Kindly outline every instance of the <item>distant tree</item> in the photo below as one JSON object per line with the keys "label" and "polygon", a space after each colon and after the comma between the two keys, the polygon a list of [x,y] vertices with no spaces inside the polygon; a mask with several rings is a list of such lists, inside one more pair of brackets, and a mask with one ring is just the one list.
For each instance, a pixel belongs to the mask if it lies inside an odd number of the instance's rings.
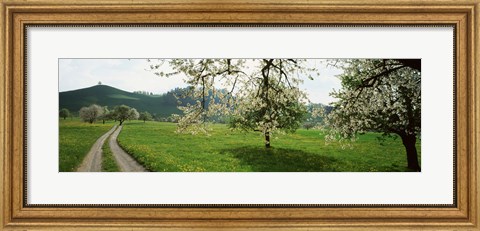
{"label": "distant tree", "polygon": [[108,106],[104,106],[103,109],[103,114],[98,118],[101,119],[103,124],[105,124],[105,121],[110,119],[112,118],[111,113],[108,108]]}
{"label": "distant tree", "polygon": [[152,115],[148,112],[143,112],[141,113],[140,114],[139,119],[144,121],[145,124],[145,121],[151,121],[153,119]]}
{"label": "distant tree", "polygon": [[59,116],[62,118],[64,118],[64,120],[71,115],[71,114],[69,110],[65,108],[62,108],[59,113]]}
{"label": "distant tree", "polygon": [[132,92],[136,94],[149,95],[153,95],[153,93],[152,92],[144,91],[143,91],[139,90],[141,91],[134,91]]}
{"label": "distant tree", "polygon": [[159,115],[155,113],[151,114],[152,116],[152,120],[155,121],[160,121],[160,119],[161,119]]}
{"label": "distant tree", "polygon": [[113,115],[114,119],[119,121],[121,126],[125,120],[134,119],[138,119],[139,115],[136,109],[134,108],[130,108],[129,106],[123,105],[121,105],[114,108]]}
{"label": "distant tree", "polygon": [[103,107],[100,106],[95,104],[93,104],[88,107],[83,107],[80,109],[79,114],[81,119],[86,122],[93,123],[100,117],[104,114],[104,110]]}
{"label": "distant tree", "polygon": [[305,122],[303,125],[304,128],[308,130],[315,127],[316,123],[314,122]]}
{"label": "distant tree", "polygon": [[180,115],[176,114],[171,114],[170,116],[166,118],[166,120],[167,122],[178,123],[181,117]]}
{"label": "distant tree", "polygon": [[102,85],[102,82],[100,81],[99,80],[98,85]]}
{"label": "distant tree", "polygon": [[130,113],[129,111],[130,115],[128,119],[130,120],[134,120],[138,119],[140,115],[136,109],[135,108],[131,108]]}

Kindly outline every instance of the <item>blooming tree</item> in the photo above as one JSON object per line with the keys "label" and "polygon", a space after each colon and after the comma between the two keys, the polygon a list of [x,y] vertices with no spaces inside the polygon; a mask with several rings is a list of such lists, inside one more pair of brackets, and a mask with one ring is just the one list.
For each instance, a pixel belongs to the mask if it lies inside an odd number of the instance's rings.
{"label": "blooming tree", "polygon": [[[304,103],[308,100],[305,93],[298,88],[302,80],[299,76],[315,69],[306,66],[306,60],[287,59],[171,59],[169,60],[159,60],[159,63],[152,64],[150,67],[157,75],[167,77],[174,75],[182,74],[186,76],[186,83],[190,86],[188,91],[183,95],[178,97],[186,97],[197,99],[194,104],[181,105],[179,109],[183,110],[183,116],[179,119],[177,132],[187,132],[194,134],[200,131],[207,132],[206,121],[213,116],[228,116],[232,118],[229,124],[233,128],[261,131],[265,138],[265,146],[270,148],[270,137],[273,131],[295,131],[300,125],[306,110]],[[162,72],[161,66],[166,63],[174,70],[168,73]]]}
{"label": "blooming tree", "polygon": [[145,124],[145,121],[151,121],[153,119],[151,114],[149,112],[145,111],[146,112],[141,112],[139,116],[139,120],[143,120]]}
{"label": "blooming tree", "polygon": [[116,120],[120,122],[120,125],[122,125],[125,120],[136,119],[138,119],[139,115],[139,114],[136,109],[125,105],[121,105],[116,107],[115,107],[112,114],[115,120]]}
{"label": "blooming tree", "polygon": [[103,112],[101,116],[98,117],[98,119],[102,120],[102,123],[105,124],[105,121],[111,118],[111,113],[109,109],[108,110],[108,106],[104,106],[103,108]]}
{"label": "blooming tree", "polygon": [[138,111],[134,108],[131,108],[129,112],[129,116],[128,119],[130,120],[134,120],[138,119],[140,115]]}
{"label": "blooming tree", "polygon": [[333,104],[334,108],[327,118],[327,124],[331,129],[327,139],[334,140],[356,140],[356,135],[369,131],[383,132],[385,135],[396,134],[401,137],[406,150],[408,167],[413,170],[420,171],[415,144],[421,133],[421,88],[420,84],[421,78],[419,60],[396,60],[374,59],[356,59],[352,60],[341,60],[339,65],[345,72],[337,77],[341,78],[342,90],[331,92],[331,95],[339,100]]}
{"label": "blooming tree", "polygon": [[79,115],[82,120],[86,122],[92,123],[96,121],[99,117],[101,117],[104,113],[103,107],[100,106],[95,104],[93,104],[88,107],[82,107],[79,112]]}
{"label": "blooming tree", "polygon": [[300,64],[301,60],[267,59],[261,59],[257,65],[256,70],[244,84],[241,91],[236,94],[236,100],[235,109],[232,113],[232,119],[229,125],[234,128],[240,128],[246,130],[258,130],[262,132],[265,138],[265,147],[270,147],[270,136],[273,131],[280,131],[293,132],[300,127],[306,113],[306,109],[305,102],[308,100],[305,93],[300,90],[298,86],[302,80],[295,74],[299,70],[305,68]]}

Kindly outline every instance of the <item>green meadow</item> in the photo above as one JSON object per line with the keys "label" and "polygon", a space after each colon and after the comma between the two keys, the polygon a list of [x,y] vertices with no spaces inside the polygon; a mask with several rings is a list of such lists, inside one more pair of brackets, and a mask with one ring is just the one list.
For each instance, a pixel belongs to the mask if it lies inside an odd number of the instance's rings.
{"label": "green meadow", "polygon": [[83,122],[78,118],[69,118],[65,120],[60,119],[59,134],[59,172],[68,172],[75,171],[78,166],[79,166],[90,149],[97,139],[109,130],[113,126],[113,122],[106,122],[105,124],[99,123],[91,124]]}
{"label": "green meadow", "polygon": [[[381,142],[377,139],[382,135],[378,133],[369,133],[362,135],[348,147],[343,146],[337,142],[325,143],[324,134],[319,130],[298,129],[294,134],[277,134],[272,140],[272,147],[268,149],[264,147],[263,136],[258,132],[251,132],[233,131],[222,124],[210,124],[211,131],[208,135],[202,134],[193,135],[175,133],[176,124],[167,122],[137,121],[127,121],[118,138],[119,145],[146,168],[151,171],[166,172],[376,172],[389,172],[410,171],[406,166],[406,156],[404,147],[400,139],[390,138]],[[92,124],[82,122],[77,118],[60,120],[60,156],[59,163],[61,172],[75,171],[96,140],[115,124],[111,121],[104,124],[100,122]],[[107,144],[108,139],[104,145],[103,171],[119,171]],[[420,142],[417,142],[417,148],[420,157]]]}
{"label": "green meadow", "polygon": [[[410,171],[406,167],[405,149],[400,140],[391,138],[381,142],[377,139],[382,135],[375,133],[368,133],[359,137],[358,141],[354,142],[348,147],[343,146],[337,142],[326,143],[322,132],[318,130],[299,129],[294,134],[277,134],[272,140],[272,146],[269,150],[264,147],[262,135],[258,132],[251,132],[233,131],[222,124],[210,124],[211,131],[208,135],[202,134],[193,135],[175,133],[176,124],[167,122],[137,121],[127,121],[118,139],[119,145],[150,171],[167,172],[370,172],[374,171],[387,172]],[[96,140],[113,126],[113,122],[89,124],[82,122],[77,118],[60,120],[60,156],[59,163],[61,172],[75,171]],[[104,144],[103,171],[119,171],[115,163],[107,144],[108,140]],[[420,145],[418,141],[417,148],[420,156]]]}
{"label": "green meadow", "polygon": [[119,167],[117,165],[115,161],[115,159],[109,146],[109,140],[111,136],[111,134],[105,141],[102,147],[102,171],[105,172],[119,172],[121,171]]}
{"label": "green meadow", "polygon": [[[382,135],[378,133],[369,133],[360,136],[359,140],[346,147],[336,142],[326,143],[322,131],[300,129],[292,134],[276,135],[272,142],[272,147],[268,149],[264,147],[263,136],[258,132],[252,132],[232,131],[223,124],[211,124],[212,131],[208,135],[202,134],[195,135],[175,133],[176,124],[165,122],[154,122],[132,121],[126,123],[118,139],[120,146],[150,171],[167,172],[376,172],[389,172],[408,171],[404,146],[399,138],[395,139],[391,138],[381,142],[377,139]],[[420,160],[420,145],[418,141],[417,148]]]}

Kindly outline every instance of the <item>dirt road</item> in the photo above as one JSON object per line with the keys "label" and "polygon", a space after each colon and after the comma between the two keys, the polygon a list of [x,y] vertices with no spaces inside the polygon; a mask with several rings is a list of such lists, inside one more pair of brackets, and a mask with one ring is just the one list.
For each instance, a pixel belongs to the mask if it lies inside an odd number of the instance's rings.
{"label": "dirt road", "polygon": [[95,142],[90,150],[87,154],[82,163],[77,169],[77,172],[101,172],[102,154],[102,147],[106,139],[114,132],[118,125],[114,125],[108,132],[103,135]]}
{"label": "dirt road", "polygon": [[146,172],[145,168],[137,162],[127,153],[118,145],[117,138],[123,126],[119,126],[113,133],[110,137],[109,144],[111,150],[116,161],[118,166],[122,172]]}

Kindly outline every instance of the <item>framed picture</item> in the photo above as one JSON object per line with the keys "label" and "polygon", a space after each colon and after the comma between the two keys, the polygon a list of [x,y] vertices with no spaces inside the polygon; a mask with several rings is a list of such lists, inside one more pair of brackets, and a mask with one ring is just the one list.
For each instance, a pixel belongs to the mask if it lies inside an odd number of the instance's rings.
{"label": "framed picture", "polygon": [[1,110],[3,154],[1,160],[3,229],[270,229],[452,229],[478,230],[478,87],[478,0],[443,2],[425,1],[420,5],[403,2],[356,1],[337,3],[325,1],[279,1],[268,3],[244,1],[219,2],[207,1],[140,1],[134,4],[126,1],[99,2],[87,0],[61,3],[48,0],[39,2],[2,1],[2,98]]}

